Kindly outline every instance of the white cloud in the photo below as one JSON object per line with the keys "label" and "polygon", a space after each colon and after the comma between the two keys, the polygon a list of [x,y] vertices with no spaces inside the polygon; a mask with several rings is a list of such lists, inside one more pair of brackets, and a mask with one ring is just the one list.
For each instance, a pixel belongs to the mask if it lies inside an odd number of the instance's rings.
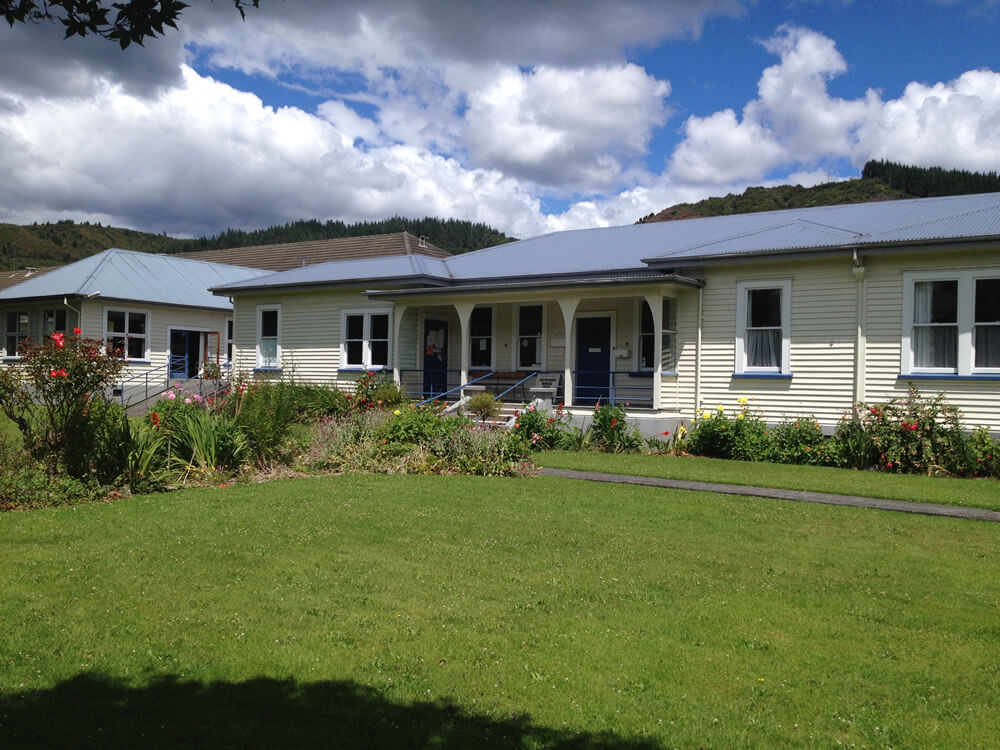
{"label": "white cloud", "polygon": [[469,93],[466,118],[466,143],[473,163],[501,170],[539,184],[584,192],[604,191],[619,184],[630,159],[644,154],[652,131],[664,124],[667,114],[664,100],[669,92],[669,84],[656,80],[636,65],[629,64],[595,69],[569,70],[542,68],[526,73],[513,69],[502,70],[490,86]]}
{"label": "white cloud", "polygon": [[912,82],[899,99],[884,101],[873,89],[856,99],[843,99],[829,95],[828,80],[846,70],[846,63],[831,40],[818,32],[787,26],[762,44],[771,52],[780,56],[779,64],[766,68],[759,81],[757,98],[745,104],[740,118],[729,108],[704,117],[690,116],[684,126],[684,138],[674,152],[669,171],[673,180],[714,185],[772,177],[775,171],[824,171],[824,165],[845,159],[859,167],[870,158],[885,158],[908,164],[977,170],[996,169],[1000,161],[1000,74],[990,71],[969,71],[955,81],[929,86]]}

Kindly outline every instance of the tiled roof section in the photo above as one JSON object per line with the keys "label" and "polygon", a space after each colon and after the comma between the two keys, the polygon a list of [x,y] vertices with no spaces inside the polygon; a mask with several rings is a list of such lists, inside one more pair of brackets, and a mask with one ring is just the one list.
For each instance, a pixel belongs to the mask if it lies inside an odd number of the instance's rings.
{"label": "tiled roof section", "polygon": [[8,288],[34,277],[36,277],[61,267],[62,266],[52,266],[33,269],[25,269],[14,271],[0,271],[0,290]]}
{"label": "tiled roof section", "polygon": [[437,258],[450,257],[448,253],[411,233],[405,231],[394,233],[280,244],[180,253],[176,257],[257,268],[273,271],[284,271],[327,262],[405,255],[421,255]]}

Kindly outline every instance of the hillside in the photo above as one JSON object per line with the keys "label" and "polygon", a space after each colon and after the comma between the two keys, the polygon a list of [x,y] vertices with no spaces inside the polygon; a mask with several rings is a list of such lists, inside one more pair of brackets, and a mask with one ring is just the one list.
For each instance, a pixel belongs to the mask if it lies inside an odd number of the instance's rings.
{"label": "hillside", "polygon": [[887,200],[895,200],[914,197],[902,191],[890,188],[878,180],[866,179],[854,179],[849,181],[829,183],[807,188],[800,186],[785,185],[767,188],[763,187],[750,187],[743,194],[709,198],[695,203],[678,204],[640,219],[637,223],[647,223],[787,209]]}
{"label": "hillside", "polygon": [[485,224],[465,221],[428,218],[415,220],[395,217],[384,221],[349,224],[338,221],[301,221],[254,231],[230,229],[212,238],[180,239],[128,229],[65,220],[54,223],[25,225],[0,224],[0,270],[17,270],[31,266],[40,267],[67,264],[112,247],[155,253],[175,253],[338,238],[408,231],[418,236],[425,236],[433,244],[454,255],[513,240]]}
{"label": "hillside", "polygon": [[861,178],[823,184],[808,188],[797,185],[785,185],[773,187],[750,187],[743,194],[709,198],[695,203],[678,204],[639,219],[637,223],[645,223],[809,207],[887,200],[994,192],[1000,192],[1000,179],[996,172],[979,173],[962,170],[947,170],[937,167],[913,167],[882,160],[871,160],[862,168]]}

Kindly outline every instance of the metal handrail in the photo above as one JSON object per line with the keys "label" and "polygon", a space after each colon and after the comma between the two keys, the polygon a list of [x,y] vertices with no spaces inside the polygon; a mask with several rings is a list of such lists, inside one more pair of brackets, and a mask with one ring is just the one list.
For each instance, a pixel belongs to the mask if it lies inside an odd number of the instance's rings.
{"label": "metal handrail", "polygon": [[117,386],[120,390],[120,397],[121,405],[125,407],[125,399],[126,385],[133,381],[144,380],[144,400],[149,399],[149,382],[150,376],[162,370],[166,371],[167,378],[168,382],[172,366],[183,365],[186,372],[188,357],[187,355],[168,355],[168,361],[164,364],[137,374],[123,380]]}
{"label": "metal handrail", "polygon": [[417,406],[422,406],[426,404],[437,400],[443,397],[460,390],[481,380],[491,377],[494,373],[494,371],[490,371],[490,372],[449,390],[433,396],[418,403]]}
{"label": "metal handrail", "polygon": [[539,373],[539,371],[534,371],[501,393],[500,393],[494,397],[494,401],[500,400],[503,396],[512,391],[530,379],[536,377]]}

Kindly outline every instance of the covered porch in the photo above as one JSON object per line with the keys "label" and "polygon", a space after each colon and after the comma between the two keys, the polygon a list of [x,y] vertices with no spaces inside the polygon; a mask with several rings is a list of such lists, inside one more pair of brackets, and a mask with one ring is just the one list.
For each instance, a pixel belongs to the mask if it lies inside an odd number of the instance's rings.
{"label": "covered porch", "polygon": [[675,412],[681,408],[677,371],[684,338],[678,323],[693,317],[697,303],[697,284],[676,282],[652,284],[645,278],[641,284],[618,282],[571,290],[550,289],[464,293],[423,290],[369,293],[393,299],[392,364],[394,379],[408,395],[417,400],[453,400],[485,390],[503,403],[527,403],[537,397],[570,407],[592,408],[600,404],[624,405],[636,411]]}

